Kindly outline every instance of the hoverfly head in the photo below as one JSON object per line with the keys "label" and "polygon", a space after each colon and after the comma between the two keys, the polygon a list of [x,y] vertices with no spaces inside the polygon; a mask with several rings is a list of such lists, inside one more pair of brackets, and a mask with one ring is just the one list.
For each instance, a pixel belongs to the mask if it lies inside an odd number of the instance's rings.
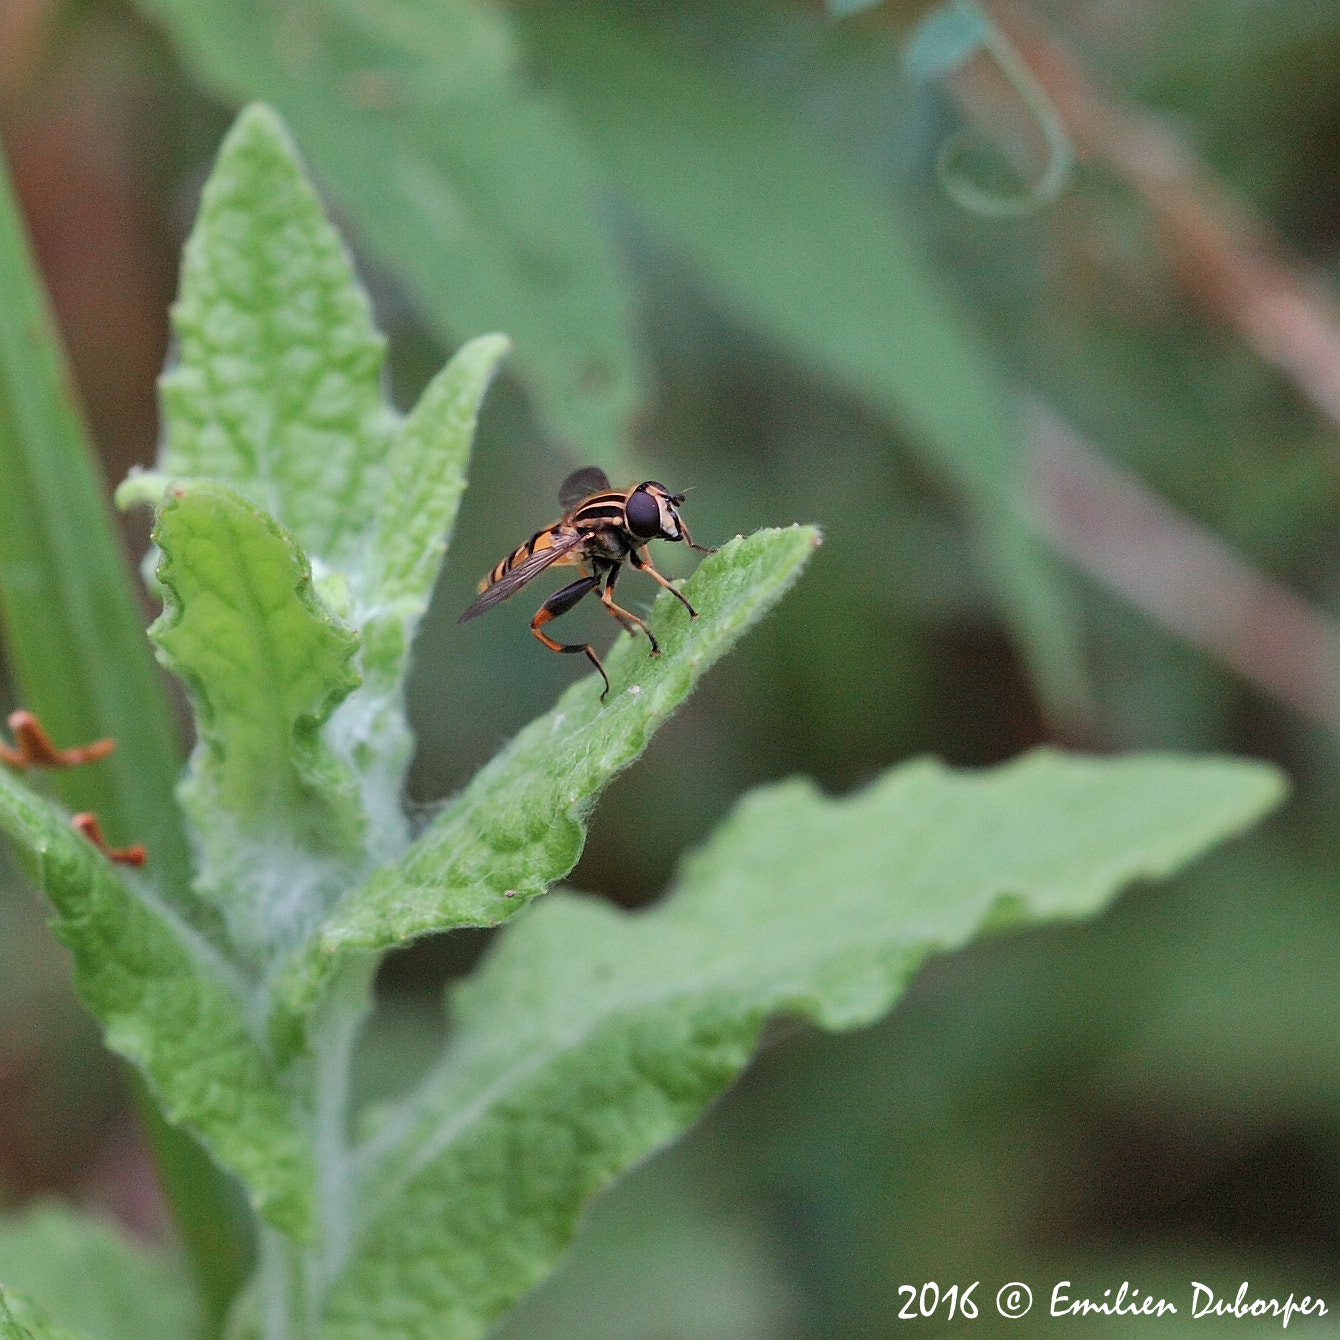
{"label": "hoverfly head", "polygon": [[682,529],[676,509],[676,499],[661,485],[652,480],[641,484],[631,492],[625,504],[625,518],[629,531],[640,540],[658,539],[676,541],[682,539]]}

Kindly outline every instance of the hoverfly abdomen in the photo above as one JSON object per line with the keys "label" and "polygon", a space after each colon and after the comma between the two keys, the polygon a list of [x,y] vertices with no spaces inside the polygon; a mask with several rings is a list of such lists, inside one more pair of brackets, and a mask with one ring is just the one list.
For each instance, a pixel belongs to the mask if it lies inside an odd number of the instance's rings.
{"label": "hoverfly abdomen", "polygon": [[696,619],[696,612],[686,598],[654,568],[644,545],[652,539],[686,543],[690,548],[711,552],[694,543],[678,511],[685,495],[671,493],[656,481],[646,481],[626,490],[612,490],[606,475],[595,466],[571,473],[559,490],[560,505],[567,509],[563,517],[538,532],[496,565],[479,584],[479,596],[457,621],[463,624],[510,597],[550,565],[580,566],[583,576],[548,598],[530,622],[534,636],[555,652],[586,655],[605,681],[604,701],[610,686],[601,661],[590,644],[560,644],[541,631],[544,625],[574,607],[590,591],[597,590],[602,603],[619,624],[631,633],[642,631],[650,638],[652,655],[660,654],[656,639],[642,619],[614,603],[612,596],[619,573],[626,561],[670,591]]}

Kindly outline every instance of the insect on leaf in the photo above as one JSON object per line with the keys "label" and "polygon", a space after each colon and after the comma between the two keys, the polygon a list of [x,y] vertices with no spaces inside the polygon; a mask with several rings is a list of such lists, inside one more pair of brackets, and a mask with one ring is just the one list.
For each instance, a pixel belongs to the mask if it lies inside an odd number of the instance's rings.
{"label": "insect on leaf", "polygon": [[605,663],[613,687],[607,704],[601,705],[599,677],[589,677],[569,690],[552,711],[529,725],[450,803],[401,859],[343,902],[291,966],[288,989],[293,1007],[301,1014],[345,952],[388,948],[432,931],[499,923],[573,867],[584,843],[586,815],[605,785],[639,756],[656,729],[687,696],[700,676],[768,611],[797,578],[820,538],[812,527],[790,527],[736,539],[703,561],[683,589],[700,613],[693,622],[668,592],[658,598],[649,621],[664,651],[659,659],[648,658],[644,641],[621,636]]}
{"label": "insect on leaf", "polygon": [[715,78],[648,21],[631,21],[604,7],[535,5],[518,12],[534,50],[635,207],[701,269],[718,297],[759,330],[900,424],[934,469],[962,492],[981,547],[984,566],[1052,705],[1064,713],[1080,713],[1085,692],[1078,638],[1060,574],[1021,513],[1022,433],[1004,380],[937,280],[912,227],[893,200],[871,189],[833,153],[789,119],[784,109],[752,93],[745,81]]}

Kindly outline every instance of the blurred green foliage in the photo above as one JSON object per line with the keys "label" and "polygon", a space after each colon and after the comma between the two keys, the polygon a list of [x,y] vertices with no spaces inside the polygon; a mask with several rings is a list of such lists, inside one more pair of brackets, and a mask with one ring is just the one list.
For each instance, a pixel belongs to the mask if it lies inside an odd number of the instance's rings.
{"label": "blurred green foliage", "polygon": [[[1011,477],[1011,395],[1037,392],[1119,462],[1271,574],[1340,617],[1335,428],[1181,284],[1142,202],[1102,164],[1081,162],[1060,200],[1018,223],[964,214],[935,184],[934,157],[960,120],[940,87],[907,84],[900,46],[924,6],[896,0],[843,20],[785,0],[470,6],[497,45],[466,110],[508,107],[507,143],[472,137],[447,104],[460,53],[419,26],[457,8],[420,3],[192,6],[85,1],[46,8],[36,57],[0,53],[0,128],[28,171],[18,173],[87,397],[118,371],[131,346],[79,346],[86,293],[61,299],[71,249],[112,245],[58,171],[61,124],[140,202],[146,264],[170,269],[204,167],[230,111],[210,99],[264,91],[284,108],[350,230],[392,336],[391,386],[407,405],[443,358],[439,342],[500,325],[518,339],[518,372],[488,407],[451,559],[419,645],[410,699],[420,742],[411,785],[419,803],[451,793],[577,671],[531,645],[521,606],[458,630],[475,578],[552,514],[556,483],[579,458],[622,458],[682,489],[694,534],[712,543],[762,525],[814,519],[827,536],[806,584],[688,706],[598,810],[574,883],[637,904],[665,887],[676,859],[748,784],[804,770],[839,791],[918,751],[965,763],[995,761],[1047,735],[1058,688],[1039,698],[1038,667],[1076,695],[1073,648],[1082,648],[1089,743],[1263,752],[1285,763],[1299,787],[1286,817],[1174,885],[1130,896],[1098,925],[1008,937],[932,967],[891,1021],[844,1041],[785,1035],[689,1142],[603,1204],[568,1271],[509,1324],[513,1335],[601,1335],[641,1337],[892,1335],[901,1282],[1068,1278],[1097,1293],[1127,1277],[1155,1291],[1210,1277],[1326,1294],[1340,1284],[1340,1075],[1336,1004],[1340,746],[1324,729],[1264,699],[1184,641],[1043,555],[982,481]],[[1166,121],[1327,285],[1340,258],[1340,6],[1332,0],[1051,0],[1033,6],[1090,72]],[[68,1108],[60,1124],[24,1145],[4,1104],[4,1180],[20,1195],[90,1166],[110,1101],[91,1085],[86,1038],[63,999],[22,892],[6,894],[0,988],[5,1074],[32,1074],[33,1101]],[[425,225],[377,194],[390,160],[411,145],[431,166],[438,200],[481,163],[524,260],[512,302],[532,304],[533,336],[504,314],[481,320]],[[365,1076],[371,1092],[400,1088],[441,1029],[430,1002],[479,947],[455,938],[404,953],[383,974],[379,1036],[398,1038],[405,1065]],[[750,194],[746,166],[793,161],[797,143],[820,166],[797,186],[775,174]],[[589,382],[579,375],[596,309],[617,341]],[[693,113],[693,158],[675,179],[658,166],[686,149],[667,135]],[[111,106],[120,138],[98,139],[81,109]],[[605,616],[581,611],[568,620],[604,646]],[[879,375],[843,362],[844,337],[857,338]],[[402,60],[426,100],[397,105]],[[114,448],[126,429],[106,410],[93,427]],[[982,527],[1008,526],[1006,571]],[[917,276],[914,303],[900,304],[893,274]],[[536,170],[535,143],[558,145]]]}

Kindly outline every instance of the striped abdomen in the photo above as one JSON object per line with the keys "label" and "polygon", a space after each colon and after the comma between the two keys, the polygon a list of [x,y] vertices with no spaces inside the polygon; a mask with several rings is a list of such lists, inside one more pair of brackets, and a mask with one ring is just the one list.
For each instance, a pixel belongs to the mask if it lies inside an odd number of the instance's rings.
{"label": "striped abdomen", "polygon": [[[516,567],[575,533],[591,534],[599,532],[623,531],[627,491],[607,491],[590,496],[560,520],[539,531],[500,562],[478,585],[481,592],[500,581]],[[584,546],[579,546],[553,560],[556,566],[581,564],[588,556]]]}
{"label": "striped abdomen", "polygon": [[[529,559],[535,554],[553,547],[555,540],[560,534],[571,533],[574,528],[563,521],[545,528],[537,533],[498,563],[478,585],[478,590],[482,592],[490,586],[498,582],[516,567]],[[556,565],[577,563],[581,561],[581,550],[577,549],[570,555],[565,555],[555,560]]]}

